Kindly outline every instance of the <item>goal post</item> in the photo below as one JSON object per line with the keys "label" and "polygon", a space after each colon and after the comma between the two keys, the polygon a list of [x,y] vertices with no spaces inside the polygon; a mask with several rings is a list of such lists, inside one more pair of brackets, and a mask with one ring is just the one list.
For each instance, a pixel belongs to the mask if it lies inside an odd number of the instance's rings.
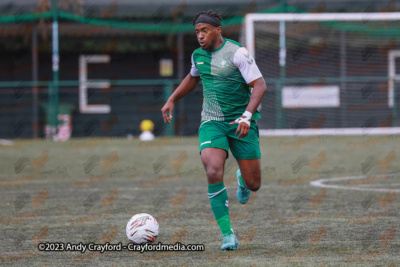
{"label": "goal post", "polygon": [[259,123],[261,135],[322,135],[338,133],[342,135],[375,134],[400,134],[397,100],[396,81],[400,80],[400,59],[398,50],[400,50],[400,11],[390,13],[303,13],[261,14],[247,14],[245,18],[245,44],[249,52],[255,59],[267,83],[268,89],[262,103],[262,118]]}

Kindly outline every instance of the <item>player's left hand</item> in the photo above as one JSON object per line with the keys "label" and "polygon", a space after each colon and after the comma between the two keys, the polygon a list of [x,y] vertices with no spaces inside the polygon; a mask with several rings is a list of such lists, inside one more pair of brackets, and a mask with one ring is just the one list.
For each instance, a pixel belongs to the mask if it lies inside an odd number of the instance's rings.
{"label": "player's left hand", "polygon": [[231,122],[230,125],[232,125],[236,123],[238,123],[238,126],[235,135],[239,135],[238,134],[240,131],[239,139],[246,137],[248,135],[250,128],[251,119],[252,115],[250,112],[246,111],[241,117]]}

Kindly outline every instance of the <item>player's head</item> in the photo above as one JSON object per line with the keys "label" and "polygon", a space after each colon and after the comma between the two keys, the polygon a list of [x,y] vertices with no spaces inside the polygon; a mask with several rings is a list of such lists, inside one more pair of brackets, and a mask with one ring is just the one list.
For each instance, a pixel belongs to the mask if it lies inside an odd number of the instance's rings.
{"label": "player's head", "polygon": [[192,23],[195,27],[197,39],[202,49],[207,50],[212,50],[217,42],[221,37],[221,24],[222,18],[221,20],[220,14],[218,10],[214,11],[210,10],[208,11],[202,11],[196,14],[194,18]]}

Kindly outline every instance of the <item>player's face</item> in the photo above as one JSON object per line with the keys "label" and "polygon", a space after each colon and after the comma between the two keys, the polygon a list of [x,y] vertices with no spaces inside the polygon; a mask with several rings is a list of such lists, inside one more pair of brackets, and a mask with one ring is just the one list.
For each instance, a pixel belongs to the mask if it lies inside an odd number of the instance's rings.
{"label": "player's face", "polygon": [[199,23],[195,25],[196,36],[201,48],[205,50],[212,50],[216,43],[221,33],[221,27],[216,27],[206,23]]}

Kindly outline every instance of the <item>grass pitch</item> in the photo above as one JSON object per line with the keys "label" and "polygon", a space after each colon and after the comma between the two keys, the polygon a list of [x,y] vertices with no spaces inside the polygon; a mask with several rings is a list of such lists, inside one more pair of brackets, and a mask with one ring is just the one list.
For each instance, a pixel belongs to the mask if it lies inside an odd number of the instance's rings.
{"label": "grass pitch", "polygon": [[[11,265],[54,266],[86,265],[93,266],[211,266],[215,265],[230,266],[396,266],[400,261],[400,215],[400,163],[398,151],[400,136],[366,137],[316,137],[260,138],[262,157],[262,186],[244,206],[237,202],[235,174],[238,166],[231,154],[226,163],[224,180],[228,190],[231,221],[239,242],[239,251],[227,252],[220,251],[222,240],[219,228],[213,217],[207,195],[207,181],[198,151],[198,138],[161,138],[149,143],[131,140],[99,138],[89,139],[76,139],[63,143],[40,141],[15,140],[12,146],[1,145],[0,178],[0,240],[0,262]],[[36,245],[41,242],[126,243],[125,226],[130,217],[141,211],[152,215],[160,222],[160,234],[157,241],[164,243],[205,244],[205,252],[110,252],[101,254],[96,252],[39,252]]]}

